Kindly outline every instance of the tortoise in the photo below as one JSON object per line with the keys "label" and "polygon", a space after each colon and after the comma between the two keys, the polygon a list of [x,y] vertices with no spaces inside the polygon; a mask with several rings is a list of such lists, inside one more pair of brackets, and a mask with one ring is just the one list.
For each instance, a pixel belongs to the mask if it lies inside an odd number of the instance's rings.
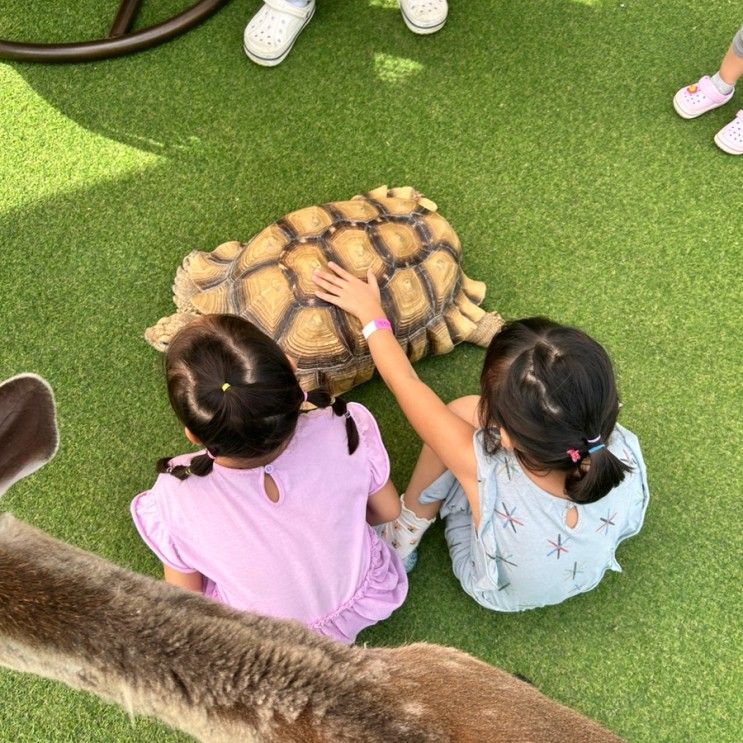
{"label": "tortoise", "polygon": [[210,252],[192,251],[177,270],[172,292],[177,311],[146,330],[145,338],[154,348],[164,351],[175,333],[200,314],[224,313],[245,317],[271,336],[296,363],[299,382],[306,391],[324,385],[335,395],[371,378],[375,369],[359,321],[315,296],[312,272],[332,260],[363,279],[370,267],[378,278],[384,308],[396,337],[412,362],[428,354],[444,354],[464,340],[486,347],[503,322],[499,315],[479,308],[485,294],[485,283],[468,278],[460,268],[461,242],[450,224],[437,211],[437,206],[410,187],[388,189],[383,185],[360,197],[296,210],[265,228],[248,242],[227,241]]}

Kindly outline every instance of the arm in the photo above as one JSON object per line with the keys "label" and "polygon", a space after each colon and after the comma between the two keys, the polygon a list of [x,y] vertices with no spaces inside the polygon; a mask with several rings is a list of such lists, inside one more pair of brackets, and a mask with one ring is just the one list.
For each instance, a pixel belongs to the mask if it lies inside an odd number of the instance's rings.
{"label": "arm", "polygon": [[199,572],[183,573],[175,570],[167,565],[163,564],[164,578],[166,583],[177,586],[181,588],[199,593],[202,593],[203,575]]}
{"label": "arm", "polygon": [[375,526],[392,521],[399,517],[401,507],[398,492],[392,480],[388,480],[382,488],[369,496],[367,503],[367,523],[371,526]]}
{"label": "arm", "polygon": [[[476,461],[472,441],[474,426],[449,409],[437,395],[419,379],[402,349],[392,333],[386,330],[377,330],[368,339],[369,348],[378,371],[396,399],[407,419],[424,442],[430,446],[461,484],[470,504],[475,525],[479,524],[479,505]],[[315,272],[313,277],[320,289],[315,293],[318,297],[351,313],[364,325],[373,320],[385,317],[381,304],[376,278],[372,272],[368,272],[368,283],[363,282],[333,263],[328,263],[328,270]]]}

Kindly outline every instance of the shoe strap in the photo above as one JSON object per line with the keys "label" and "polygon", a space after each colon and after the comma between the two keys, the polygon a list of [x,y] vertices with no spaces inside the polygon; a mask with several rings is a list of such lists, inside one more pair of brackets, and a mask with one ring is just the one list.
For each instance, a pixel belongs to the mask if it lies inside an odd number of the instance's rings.
{"label": "shoe strap", "polygon": [[716,103],[720,103],[727,100],[730,96],[730,94],[727,95],[723,94],[717,89],[709,76],[704,76],[697,83],[698,88],[712,101]]}
{"label": "shoe strap", "polygon": [[310,0],[307,5],[301,8],[294,5],[284,0],[264,0],[264,4],[270,8],[278,12],[291,15],[300,19],[305,20],[310,14],[314,5],[314,0]]}

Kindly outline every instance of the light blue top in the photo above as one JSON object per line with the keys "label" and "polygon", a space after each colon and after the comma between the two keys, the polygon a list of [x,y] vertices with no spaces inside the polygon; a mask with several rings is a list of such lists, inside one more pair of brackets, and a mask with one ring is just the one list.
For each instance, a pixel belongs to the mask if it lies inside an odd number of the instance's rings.
{"label": "light blue top", "polygon": [[[420,495],[420,502],[444,501],[440,514],[446,518],[446,536],[455,573],[467,593],[483,606],[498,611],[518,611],[559,603],[572,596],[593,589],[600,581],[607,569],[622,571],[614,555],[618,543],[640,531],[649,497],[645,466],[636,436],[618,424],[607,442],[609,450],[632,468],[621,483],[600,500],[589,504],[579,504],[551,495],[532,482],[525,474],[515,456],[501,449],[491,456],[484,451],[482,432],[478,431],[474,437],[478,473],[481,520],[479,529],[475,530],[464,491],[450,472],[445,473]],[[573,529],[566,525],[566,514],[575,505],[579,519]]]}

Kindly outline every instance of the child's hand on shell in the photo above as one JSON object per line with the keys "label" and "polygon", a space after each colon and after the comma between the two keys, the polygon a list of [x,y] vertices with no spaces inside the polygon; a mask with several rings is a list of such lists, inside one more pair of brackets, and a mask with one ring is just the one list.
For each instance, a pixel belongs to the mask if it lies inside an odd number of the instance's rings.
{"label": "child's hand on shell", "polygon": [[386,318],[382,308],[379,288],[376,277],[372,270],[367,271],[367,282],[362,281],[333,262],[328,262],[326,270],[318,269],[313,272],[313,281],[321,288],[314,292],[316,296],[348,312],[359,319],[363,326],[374,320]]}

